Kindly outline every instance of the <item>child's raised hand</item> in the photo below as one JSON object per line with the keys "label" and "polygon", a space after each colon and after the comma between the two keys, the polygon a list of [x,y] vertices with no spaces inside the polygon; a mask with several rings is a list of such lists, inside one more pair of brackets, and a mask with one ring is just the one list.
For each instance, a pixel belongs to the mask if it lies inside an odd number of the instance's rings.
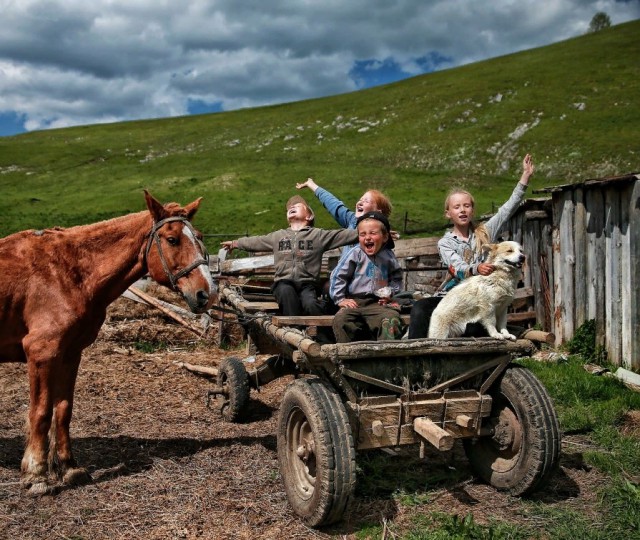
{"label": "child's raised hand", "polygon": [[533,162],[531,154],[526,154],[523,160],[523,173],[520,182],[527,185],[530,177],[534,172],[535,168]]}
{"label": "child's raised hand", "polygon": [[296,184],[296,188],[299,189],[308,188],[315,192],[318,187],[318,186],[312,178],[307,178],[306,182]]}

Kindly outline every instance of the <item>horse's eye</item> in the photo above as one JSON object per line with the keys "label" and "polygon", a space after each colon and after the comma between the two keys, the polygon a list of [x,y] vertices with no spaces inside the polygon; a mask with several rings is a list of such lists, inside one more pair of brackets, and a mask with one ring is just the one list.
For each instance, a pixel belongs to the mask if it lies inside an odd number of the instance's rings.
{"label": "horse's eye", "polygon": [[178,239],[174,237],[170,236],[166,238],[167,242],[171,245],[174,246],[178,244]]}

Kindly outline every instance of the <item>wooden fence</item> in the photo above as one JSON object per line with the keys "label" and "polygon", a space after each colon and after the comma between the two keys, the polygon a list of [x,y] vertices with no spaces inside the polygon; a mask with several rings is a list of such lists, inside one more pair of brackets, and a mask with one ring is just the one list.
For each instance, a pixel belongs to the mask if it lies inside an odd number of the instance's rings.
{"label": "wooden fence", "polygon": [[587,320],[595,319],[597,336],[613,364],[638,371],[640,367],[640,266],[640,173],[588,181],[579,184],[559,186],[543,190],[551,193],[553,208],[554,296],[554,326],[557,339],[561,342],[571,338],[576,329]]}

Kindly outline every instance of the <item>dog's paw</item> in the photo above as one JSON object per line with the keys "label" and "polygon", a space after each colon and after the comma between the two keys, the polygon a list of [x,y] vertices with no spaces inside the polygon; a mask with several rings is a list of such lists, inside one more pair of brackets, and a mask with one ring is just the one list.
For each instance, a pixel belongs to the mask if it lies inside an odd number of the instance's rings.
{"label": "dog's paw", "polygon": [[504,339],[508,339],[514,341],[517,339],[516,336],[510,333],[505,329],[503,329],[500,332],[503,340]]}

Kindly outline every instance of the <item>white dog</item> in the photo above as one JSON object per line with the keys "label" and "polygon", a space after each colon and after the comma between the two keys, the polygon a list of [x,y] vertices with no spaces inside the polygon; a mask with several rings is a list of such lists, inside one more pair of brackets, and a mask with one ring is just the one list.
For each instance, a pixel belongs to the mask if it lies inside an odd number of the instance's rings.
{"label": "white dog", "polygon": [[521,272],[521,268],[525,258],[521,247],[517,242],[506,241],[498,244],[486,244],[482,249],[490,254],[485,262],[494,265],[495,269],[489,276],[476,275],[466,279],[449,291],[435,309],[431,317],[428,336],[437,339],[462,336],[468,323],[480,322],[492,338],[516,340],[515,336],[509,333],[506,328],[508,306],[512,303]]}

